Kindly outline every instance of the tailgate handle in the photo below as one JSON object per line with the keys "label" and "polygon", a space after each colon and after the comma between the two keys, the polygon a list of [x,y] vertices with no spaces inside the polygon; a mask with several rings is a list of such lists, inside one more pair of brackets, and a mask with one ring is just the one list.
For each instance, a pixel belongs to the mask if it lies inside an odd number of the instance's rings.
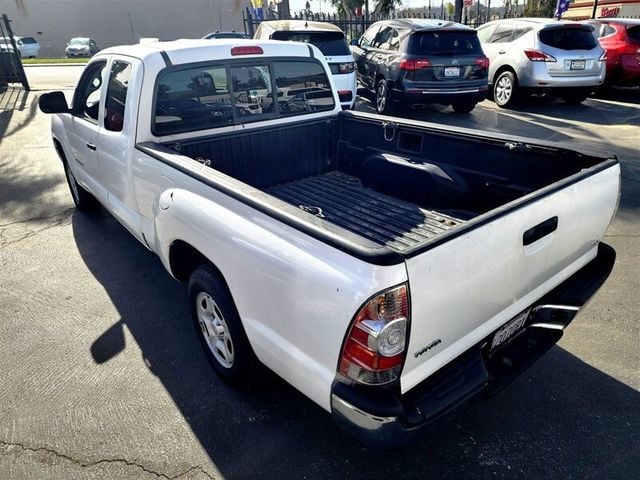
{"label": "tailgate handle", "polygon": [[554,216],[529,229],[524,232],[523,237],[523,245],[526,246],[531,244],[537,241],[553,232],[557,229],[558,225],[558,217]]}

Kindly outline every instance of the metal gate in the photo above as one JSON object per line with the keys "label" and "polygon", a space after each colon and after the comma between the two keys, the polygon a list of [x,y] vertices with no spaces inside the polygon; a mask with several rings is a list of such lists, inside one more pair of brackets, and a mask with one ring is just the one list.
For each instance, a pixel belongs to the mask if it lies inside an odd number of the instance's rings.
{"label": "metal gate", "polygon": [[0,18],[0,92],[6,89],[7,84],[12,83],[20,83],[28,91],[30,89],[22,63],[20,53],[10,25],[10,21],[5,13]]}

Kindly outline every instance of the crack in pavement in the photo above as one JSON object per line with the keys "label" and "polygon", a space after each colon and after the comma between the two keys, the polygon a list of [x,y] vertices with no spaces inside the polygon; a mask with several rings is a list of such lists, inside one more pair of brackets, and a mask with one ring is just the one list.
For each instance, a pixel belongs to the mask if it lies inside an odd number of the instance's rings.
{"label": "crack in pavement", "polygon": [[[75,208],[71,208],[49,216],[34,218],[2,224],[0,226],[0,249],[4,248],[34,236],[48,229],[58,226],[62,226],[71,216],[75,210]],[[16,227],[20,225],[26,225],[38,221],[44,221],[48,222],[44,226],[30,230],[23,231],[19,233],[14,233],[13,237],[8,233],[12,230],[18,230],[14,228],[12,229],[7,227]]]}
{"label": "crack in pavement", "polygon": [[22,451],[36,453],[43,452],[68,461],[83,468],[91,468],[102,464],[119,463],[138,468],[144,472],[157,477],[169,480],[177,480],[195,471],[199,471],[208,478],[212,480],[217,480],[212,476],[201,466],[195,466],[175,476],[169,476],[163,473],[157,472],[146,467],[138,463],[122,458],[102,459],[97,461],[87,462],[76,459],[68,455],[47,447],[38,447],[36,448],[27,446],[20,443],[13,443],[0,440],[0,445],[6,449],[17,448],[21,449]]}

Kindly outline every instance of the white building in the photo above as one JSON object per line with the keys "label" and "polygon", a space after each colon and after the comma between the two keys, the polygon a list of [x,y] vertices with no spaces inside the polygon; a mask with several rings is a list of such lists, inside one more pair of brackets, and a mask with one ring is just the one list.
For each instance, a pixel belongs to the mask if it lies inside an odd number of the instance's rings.
{"label": "white building", "polygon": [[142,37],[155,37],[161,40],[171,40],[179,38],[200,38],[211,31],[243,31],[242,9],[249,4],[248,0],[11,0],[0,0],[0,13],[8,14],[15,36],[32,36],[40,42],[40,57],[64,57],[64,49],[68,40],[73,37],[81,36],[94,38],[101,48],[121,44],[137,43]]}

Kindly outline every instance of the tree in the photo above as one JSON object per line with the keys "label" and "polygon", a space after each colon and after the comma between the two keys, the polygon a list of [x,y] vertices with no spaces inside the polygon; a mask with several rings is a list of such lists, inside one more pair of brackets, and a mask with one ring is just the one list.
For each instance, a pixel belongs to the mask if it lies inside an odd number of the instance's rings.
{"label": "tree", "polygon": [[556,0],[526,0],[526,5],[524,11],[525,17],[541,17],[548,18],[553,17],[555,11],[556,5]]}
{"label": "tree", "polygon": [[375,4],[374,13],[377,14],[388,14],[392,11],[398,6],[402,5],[402,0],[377,0]]}
{"label": "tree", "polygon": [[450,17],[454,15],[455,10],[455,6],[453,3],[449,2],[445,4],[445,10],[448,16]]}
{"label": "tree", "polygon": [[357,8],[361,8],[364,3],[364,0],[330,0],[330,2],[337,12],[339,17],[355,16],[356,10]]}

